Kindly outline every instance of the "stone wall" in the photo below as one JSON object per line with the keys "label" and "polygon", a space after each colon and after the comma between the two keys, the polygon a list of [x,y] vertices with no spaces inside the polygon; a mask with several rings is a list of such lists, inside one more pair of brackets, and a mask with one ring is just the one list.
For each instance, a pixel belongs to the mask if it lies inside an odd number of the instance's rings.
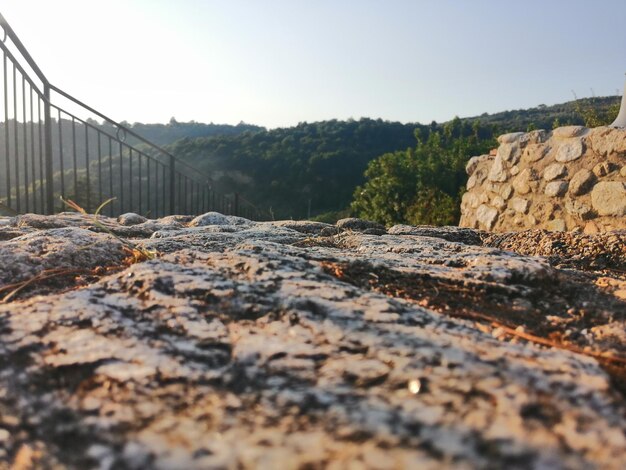
{"label": "stone wall", "polygon": [[499,137],[499,146],[495,155],[484,155],[471,158],[466,167],[468,175],[467,191],[462,198],[460,226],[495,231],[514,231],[536,228],[554,231],[582,231],[592,233],[621,229],[626,229],[626,130],[603,127],[590,129],[580,126],[565,126],[549,132],[542,130],[506,134]]}

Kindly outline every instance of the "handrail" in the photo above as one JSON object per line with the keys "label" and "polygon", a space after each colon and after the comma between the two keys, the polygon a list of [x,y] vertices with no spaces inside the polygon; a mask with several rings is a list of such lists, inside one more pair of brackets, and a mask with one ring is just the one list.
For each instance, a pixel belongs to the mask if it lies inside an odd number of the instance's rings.
{"label": "handrail", "polygon": [[181,164],[194,171],[206,179],[210,181],[211,178],[194,167],[190,165],[156,144],[152,143],[129,128],[117,122],[84,103],[65,92],[54,85],[50,83],[50,89],[82,107],[106,121],[115,126],[146,144],[158,150],[169,157],[174,158],[176,162]]}
{"label": "handrail", "polygon": [[[11,39],[28,64],[46,87],[87,110],[139,140],[143,143],[150,146],[184,166],[191,170],[208,181],[212,181],[211,177],[172,154],[158,145],[146,139],[132,130],[107,116],[62,90],[50,82],[43,73],[17,35],[2,14],[0,12],[0,25]],[[48,97],[44,95],[42,97],[46,102]],[[23,68],[16,62],[17,65],[23,72]]]}
{"label": "handrail", "polygon": [[2,41],[0,41],[0,48],[6,53],[8,58],[14,63],[16,67],[29,83],[37,92],[43,96],[44,94],[28,75],[25,70],[23,66],[17,61],[15,57],[12,53]]}
{"label": "handrail", "polygon": [[[0,14],[0,25],[5,35],[0,41],[0,83],[4,93],[3,105],[0,110],[0,125],[4,127],[0,139],[4,140],[0,153],[0,170],[6,173],[0,184],[4,199],[0,199],[0,205],[6,203],[12,210],[14,202],[18,213],[24,210],[53,214],[58,196],[85,197],[85,209],[90,211],[91,201],[103,202],[108,198],[116,199],[115,208],[110,203],[108,210],[110,215],[128,210],[150,214],[201,213],[200,211],[219,210],[237,215],[244,213],[264,217],[263,212],[251,202],[236,193],[229,195],[217,192],[209,176],[165,149],[50,83],[2,14]],[[103,120],[100,124],[77,116],[75,109],[80,109],[79,115],[89,114]],[[63,108],[58,103],[58,97],[62,98]],[[128,136],[133,138],[133,142],[125,142]],[[50,99],[53,91],[56,100]],[[54,109],[57,117],[51,117]]]}
{"label": "handrail", "polygon": [[8,35],[19,51],[33,70],[44,84],[45,85],[49,85],[50,83],[46,77],[40,69],[19,38],[9,24],[2,14],[0,12],[0,25]]}

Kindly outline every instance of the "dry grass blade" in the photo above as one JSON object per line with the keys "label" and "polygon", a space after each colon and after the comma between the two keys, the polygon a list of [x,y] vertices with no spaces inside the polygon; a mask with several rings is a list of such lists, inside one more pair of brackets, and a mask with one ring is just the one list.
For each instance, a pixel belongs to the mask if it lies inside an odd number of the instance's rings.
{"label": "dry grass blade", "polygon": [[[445,281],[417,276],[411,276],[383,270],[379,266],[376,278],[372,279],[372,267],[365,264],[360,265],[326,262],[321,265],[325,272],[346,282],[380,292],[390,296],[407,299],[441,314],[489,325],[493,328],[499,328],[503,333],[537,344],[553,348],[565,350],[594,358],[601,364],[618,368],[626,373],[626,357],[619,355],[609,355],[601,351],[581,348],[558,339],[518,330],[515,316],[503,321],[501,309],[494,313],[487,303],[481,303],[482,293],[471,289],[464,285],[454,284],[446,284]],[[445,292],[440,298],[440,288]],[[515,313],[509,310],[509,314]]]}
{"label": "dry grass blade", "polygon": [[10,291],[7,295],[0,299],[0,303],[7,303],[21,291],[26,288],[38,282],[58,277],[81,274],[87,272],[83,269],[50,269],[42,271],[33,277],[29,279],[16,283],[6,285],[0,287],[0,292]]}
{"label": "dry grass blade", "polygon": [[[117,198],[110,198],[103,202],[96,210],[92,216],[92,219],[95,225],[103,231],[114,237],[123,244],[124,250],[130,254],[129,261],[127,264],[131,264],[142,261],[154,259],[157,257],[158,253],[153,250],[149,250],[120,237],[114,233],[111,229],[103,224],[98,218],[98,216],[104,207],[116,199]],[[69,199],[67,200],[61,197],[61,201],[71,208],[80,213],[85,215],[89,215],[82,207],[75,202]]]}
{"label": "dry grass blade", "polygon": [[575,353],[592,357],[602,362],[606,362],[626,366],[626,358],[618,356],[609,356],[593,351],[587,351],[577,347],[558,341],[553,340],[517,330],[498,321],[488,315],[480,314],[472,312],[455,312],[449,314],[450,316],[477,321],[489,322],[491,327],[499,328],[508,335],[518,337],[527,341],[545,346],[567,350]]}

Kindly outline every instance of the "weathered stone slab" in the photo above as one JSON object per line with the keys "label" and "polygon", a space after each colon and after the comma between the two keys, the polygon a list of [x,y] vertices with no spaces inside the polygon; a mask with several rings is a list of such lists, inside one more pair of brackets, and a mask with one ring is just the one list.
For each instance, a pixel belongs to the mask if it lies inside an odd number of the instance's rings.
{"label": "weathered stone slab", "polygon": [[508,178],[508,174],[506,170],[505,164],[502,157],[498,155],[494,160],[494,162],[489,172],[488,177],[489,181],[496,182],[505,182]]}
{"label": "weathered stone slab", "polygon": [[226,215],[221,214],[217,212],[208,212],[193,219],[188,225],[191,227],[197,227],[213,225],[242,225],[249,224],[249,221],[243,218],[234,216]]}
{"label": "weathered stone slab", "polygon": [[128,226],[142,224],[147,222],[147,218],[135,213],[126,213],[121,215],[116,219],[122,225]]}
{"label": "weathered stone slab", "polygon": [[573,139],[564,142],[560,144],[557,151],[555,159],[559,162],[570,162],[576,160],[582,156],[584,149],[584,147],[581,139]]}
{"label": "weathered stone slab", "polygon": [[556,180],[558,181],[552,181],[547,183],[544,191],[547,196],[552,197],[557,197],[561,196],[567,192],[568,188],[568,181]]}
{"label": "weathered stone slab", "polygon": [[555,219],[547,222],[546,226],[547,230],[557,232],[564,232],[566,229],[566,225],[564,220],[562,219]]}
{"label": "weathered stone slab", "polygon": [[513,132],[515,133],[511,133],[500,135],[498,138],[498,142],[501,144],[511,144],[516,142],[520,140],[520,138],[526,133],[522,132]]}
{"label": "weathered stone slab", "polygon": [[616,164],[607,161],[603,161],[594,166],[592,172],[598,177],[603,177],[620,168]]}
{"label": "weathered stone slab", "polygon": [[126,256],[122,248],[122,243],[112,235],[92,232],[85,229],[74,227],[47,229],[34,232],[0,243],[0,285],[14,283],[30,279],[45,270],[53,269],[68,270],[86,270],[118,263]]}
{"label": "weathered stone slab", "polygon": [[525,195],[531,191],[531,181],[537,180],[538,176],[535,170],[529,168],[525,168],[513,181],[512,185],[515,190],[518,194]]}
{"label": "weathered stone slab", "polygon": [[557,164],[552,164],[547,167],[544,171],[543,176],[544,180],[549,181],[565,176],[567,173],[567,169],[565,165],[556,163]]}
{"label": "weathered stone slab", "polygon": [[602,126],[591,130],[591,131],[587,137],[591,147],[596,153],[604,156],[615,153],[621,153],[626,152],[626,130]]}
{"label": "weathered stone slab", "polygon": [[596,178],[593,172],[587,169],[583,168],[574,174],[570,181],[569,190],[572,195],[577,196],[587,193],[591,188],[596,179]]}
{"label": "weathered stone slab", "polygon": [[493,158],[489,155],[483,155],[470,158],[466,166],[466,170],[467,174],[471,176],[479,166],[487,162]]}
{"label": "weathered stone slab", "polygon": [[539,144],[530,144],[524,149],[523,159],[528,162],[535,162],[540,160],[546,155],[547,155],[550,149],[548,146]]}
{"label": "weathered stone slab", "polygon": [[[34,297],[27,289],[19,300],[0,306],[0,457],[13,469],[28,461],[32,468],[443,468],[453,463],[460,468],[554,468],[566,463],[573,468],[619,468],[626,450],[624,403],[595,359],[574,352],[509,341],[503,330],[478,322],[477,317],[454,318],[464,312],[486,315],[508,313],[507,321],[537,319],[545,312],[566,322],[568,309],[582,308],[582,299],[557,297],[580,291],[545,259],[512,253],[504,240],[480,247],[485,233],[470,229],[396,226],[380,237],[351,229],[306,222],[262,223],[224,219],[212,214],[196,226],[172,228],[135,242],[163,250],[156,259],[127,266],[75,288],[51,286]],[[53,266],[92,265],[116,260],[119,239],[82,228],[20,229],[35,232],[1,243],[2,253],[22,253]],[[625,264],[622,239],[601,238],[590,251],[534,231],[529,246],[532,250],[574,248],[568,259],[580,261],[592,256],[617,268]],[[596,326],[592,337],[609,337],[616,328],[610,320]],[[597,344],[580,333],[580,348]],[[585,306],[585,319],[593,315],[596,302]],[[335,227],[332,237],[321,234]]]}
{"label": "weathered stone slab", "polygon": [[517,197],[513,197],[509,202],[509,206],[514,210],[517,212],[522,213],[527,213],[530,206],[530,201],[527,199]]}
{"label": "weathered stone slab", "polygon": [[498,211],[494,208],[483,204],[478,207],[476,213],[476,217],[478,221],[484,229],[488,230],[492,229],[496,221],[498,216]]}
{"label": "weathered stone slab", "polygon": [[577,137],[584,134],[589,130],[583,126],[571,125],[573,126],[565,126],[554,129],[552,133],[554,137],[561,138],[568,138]]}
{"label": "weathered stone slab", "polygon": [[520,150],[518,144],[509,144],[503,143],[505,144],[501,144],[497,151],[496,158],[499,157],[504,161],[508,162],[512,165],[516,164],[520,157]]}
{"label": "weathered stone slab", "polygon": [[626,184],[621,182],[598,182],[593,188],[591,195],[591,199],[593,207],[601,216],[615,216],[620,217],[626,215]]}
{"label": "weathered stone slab", "polygon": [[355,231],[362,232],[369,230],[379,231],[381,233],[385,231],[385,228],[382,224],[375,222],[358,218],[344,218],[337,221],[336,225],[339,229]]}
{"label": "weathered stone slab", "polygon": [[587,220],[594,217],[592,209],[590,206],[576,199],[566,199],[565,204],[565,208],[568,213],[582,220]]}

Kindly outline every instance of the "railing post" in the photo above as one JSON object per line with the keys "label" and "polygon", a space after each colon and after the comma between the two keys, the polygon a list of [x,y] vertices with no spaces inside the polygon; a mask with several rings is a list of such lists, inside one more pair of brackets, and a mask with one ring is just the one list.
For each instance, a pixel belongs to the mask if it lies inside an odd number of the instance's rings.
{"label": "railing post", "polygon": [[172,155],[170,155],[169,162],[170,169],[169,176],[169,199],[170,205],[169,212],[172,216],[175,212],[175,157]]}
{"label": "railing post", "polygon": [[239,216],[239,193],[235,192],[234,197],[234,206],[233,211],[235,216]]}
{"label": "railing post", "polygon": [[44,82],[44,149],[45,147],[44,159],[46,186],[45,190],[46,198],[46,213],[50,215],[54,214],[54,197],[53,174],[52,132],[52,124],[50,100],[50,88],[49,83]]}

